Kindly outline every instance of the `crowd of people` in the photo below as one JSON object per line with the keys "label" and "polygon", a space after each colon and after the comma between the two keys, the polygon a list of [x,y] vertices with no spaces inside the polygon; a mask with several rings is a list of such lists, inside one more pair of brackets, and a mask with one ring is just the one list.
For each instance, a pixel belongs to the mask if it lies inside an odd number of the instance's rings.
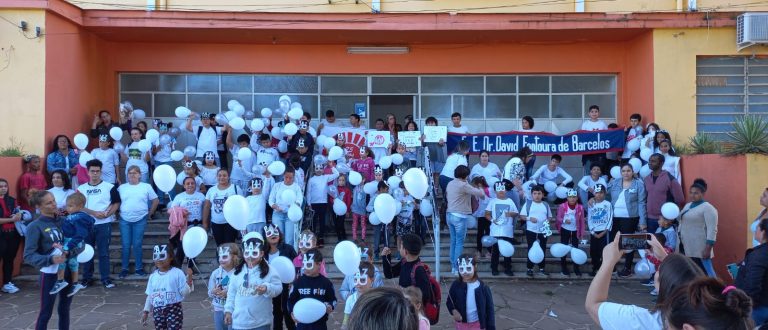
{"label": "crowd of people", "polygon": [[[690,185],[688,204],[684,199],[679,163],[668,133],[652,122],[643,128],[641,116],[633,113],[625,130],[628,147],[621,152],[582,155],[583,175],[578,181],[561,166],[562,156],[553,153],[546,164],[534,170],[536,155],[526,147],[502,164],[493,163],[489,151],[480,151],[477,163],[470,167],[469,144],[461,140],[449,154],[444,139],[412,147],[399,140],[397,132],[420,130],[411,117],[401,126],[393,114],[374,121],[375,130],[391,132],[386,147],[349,146],[346,134],[323,133],[343,125],[330,109],[316,128],[310,126],[311,116],[287,96],[281,96],[278,109],[262,111],[263,119],[237,112],[237,104],[231,102],[228,114],[186,113],[182,127],[157,120],[149,127],[127,103],[121,105],[119,124],[112,121],[110,113],[102,110],[94,119],[90,135],[99,145],[89,152],[74,147],[66,135],[56,136],[44,170],[39,156],[26,156],[16,201],[5,179],[0,179],[0,253],[4,268],[2,292],[19,292],[10,279],[14,258],[24,235],[24,262],[41,269],[41,307],[36,328],[45,330],[58,295],[59,328],[68,328],[70,303],[77,292],[93,285],[93,260],[80,264],[76,257],[87,245],[95,250],[102,287],[113,288],[109,252],[113,222],[119,222],[122,247],[120,280],[132,274],[148,277],[142,322],[151,316],[157,329],[181,329],[184,297],[194,290],[192,279],[198,272],[192,259],[186,258],[181,242],[186,231],[197,226],[213,234],[219,266],[209,277],[208,289],[216,329],[323,329],[337,302],[336,290],[327,276],[322,250],[328,237],[335,233],[338,242],[353,239],[363,259],[354,275],[346,276],[338,293],[346,302],[344,324],[347,329],[389,329],[395,324],[405,329],[427,329],[438,320],[441,298],[440,287],[419,256],[430,233],[429,219],[442,218],[450,236],[449,262],[455,279],[445,304],[459,329],[496,329],[492,291],[478,278],[478,260],[490,258],[492,276],[498,276],[501,257],[505,275],[514,275],[511,259],[500,246],[525,240],[528,248],[548,249],[548,237],[558,230],[561,243],[576,249],[589,243],[592,283],[586,301],[587,312],[605,329],[626,326],[625,317],[632,317],[647,328],[692,326],[700,329],[714,321],[747,326],[768,321],[767,259],[761,255],[768,223],[765,209],[754,223],[756,246],[746,257],[737,276],[737,288],[724,286],[711,266],[719,219],[716,208],[706,201],[707,183],[699,178]],[[622,253],[617,244],[622,234],[649,233],[651,248],[640,257],[654,263],[656,272],[643,282],[658,296],[656,307],[650,310],[606,302],[611,276],[632,277],[635,253]],[[170,219],[170,241],[153,247],[154,270],[145,269],[141,251],[147,221],[165,211]],[[403,182],[403,174],[413,167],[429,174],[432,188],[423,200],[411,195]],[[245,196],[249,209],[246,230],[237,230],[223,211],[228,197]],[[175,190],[162,191],[153,183],[153,169],[162,165],[181,166]],[[392,195],[398,206],[392,223],[378,220],[375,202],[382,193]],[[303,324],[304,297],[318,300],[326,310],[322,317]],[[281,256],[289,259],[295,268],[295,277],[286,283],[269,263]],[[600,121],[598,106],[592,106],[581,130],[602,130],[618,126]],[[545,259],[529,260],[526,266],[526,276],[548,276]],[[468,135],[459,113],[452,114],[447,132]],[[468,227],[477,227],[476,252],[464,245]],[[382,278],[398,277],[404,291],[382,288]],[[670,203],[682,208],[677,217],[665,219],[661,206]],[[179,134],[193,135],[196,144],[178,149]],[[534,132],[534,118],[521,118],[521,131]],[[351,129],[363,129],[359,115],[349,115]],[[570,276],[568,259],[561,257],[561,275]],[[295,206],[304,211],[298,221],[291,211]],[[426,118],[426,126],[438,126],[436,117]],[[352,235],[346,234],[345,221],[352,221]],[[582,269],[574,262],[573,273],[582,277]],[[124,146],[121,140],[123,130],[131,135]],[[244,118],[253,122],[247,128],[237,122]],[[768,209],[768,189],[760,200]],[[331,152],[334,146],[342,147],[342,155]],[[367,227],[373,227],[373,239],[367,238]]]}

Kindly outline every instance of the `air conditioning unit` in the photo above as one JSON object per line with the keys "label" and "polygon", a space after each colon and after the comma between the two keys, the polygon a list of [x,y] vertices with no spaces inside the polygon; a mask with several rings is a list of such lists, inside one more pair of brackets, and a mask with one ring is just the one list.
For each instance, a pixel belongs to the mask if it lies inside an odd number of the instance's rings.
{"label": "air conditioning unit", "polygon": [[745,13],[737,17],[737,49],[740,51],[745,48],[749,47],[756,44],[768,44],[768,13]]}

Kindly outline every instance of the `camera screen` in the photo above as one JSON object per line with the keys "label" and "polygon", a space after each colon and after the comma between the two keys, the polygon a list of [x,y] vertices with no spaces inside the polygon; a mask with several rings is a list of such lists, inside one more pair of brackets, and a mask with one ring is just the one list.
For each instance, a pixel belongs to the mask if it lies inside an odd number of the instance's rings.
{"label": "camera screen", "polygon": [[626,250],[639,250],[648,248],[646,240],[648,239],[647,235],[622,235],[620,243],[621,243],[620,248]]}

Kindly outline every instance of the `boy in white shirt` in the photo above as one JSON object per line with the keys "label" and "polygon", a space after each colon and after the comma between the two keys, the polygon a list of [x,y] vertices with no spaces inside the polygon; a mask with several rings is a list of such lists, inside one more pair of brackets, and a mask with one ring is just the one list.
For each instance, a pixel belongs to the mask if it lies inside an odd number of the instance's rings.
{"label": "boy in white shirt", "polygon": [[[494,186],[496,193],[496,197],[489,202],[485,210],[485,217],[491,222],[490,229],[490,235],[498,240],[504,240],[513,244],[512,240],[514,231],[514,218],[518,215],[518,211],[513,201],[507,197],[507,192],[504,182],[497,182]],[[500,251],[497,244],[493,244],[491,263],[492,275],[495,276],[499,275],[498,267]],[[509,276],[514,276],[511,265],[511,257],[504,257],[504,262],[505,274]]]}
{"label": "boy in white shirt", "polygon": [[[599,119],[600,111],[599,106],[595,105],[591,105],[588,112],[589,120],[582,122],[581,130],[587,131],[604,130],[609,128],[606,123]],[[584,167],[584,175],[587,175],[591,164],[597,162],[604,163],[605,153],[597,153],[599,154],[582,155],[582,164]]]}
{"label": "boy in white shirt", "polygon": [[612,224],[612,206],[610,201],[605,200],[607,189],[605,185],[601,183],[597,183],[594,187],[594,199],[588,209],[588,214],[587,223],[590,234],[590,253],[593,271],[589,274],[594,277],[597,271],[601,267],[602,261],[602,251],[609,241]]}
{"label": "boy in white shirt", "polygon": [[467,134],[469,134],[469,131],[467,127],[461,124],[462,117],[460,113],[456,112],[454,112],[451,116],[452,125],[447,127],[447,131],[450,133]]}
{"label": "boy in white shirt", "polygon": [[[238,191],[242,193],[243,196],[248,196],[247,192],[250,190],[249,184],[252,177],[251,171],[254,163],[254,155],[252,150],[250,150],[250,137],[246,134],[242,134],[237,137],[237,146],[232,141],[233,130],[232,127],[227,125],[226,128],[228,134],[226,139],[227,147],[231,152],[233,161],[231,174],[230,177],[232,184],[238,187]],[[245,149],[249,151],[247,157],[240,159],[240,149]]]}
{"label": "boy in white shirt", "polygon": [[[540,185],[535,185],[531,190],[532,200],[527,201],[520,211],[520,218],[526,222],[526,230],[525,232],[528,248],[530,250],[534,242],[538,240],[542,250],[546,250],[547,236],[545,233],[549,227],[549,222],[553,217],[549,205],[543,201],[544,193],[544,187]],[[540,274],[546,276],[550,275],[545,269],[545,258],[538,264]],[[529,258],[527,261],[527,276],[533,277],[533,268],[534,264]]]}
{"label": "boy in white shirt", "polygon": [[[562,158],[558,153],[551,156],[550,162],[546,165],[542,165],[530,178],[542,186],[549,182],[555,182],[559,186],[564,186],[573,181],[573,179],[564,169],[558,166],[562,162]],[[549,193],[550,201],[554,201],[554,192]],[[558,184],[557,178],[562,176],[563,180]]]}
{"label": "boy in white shirt", "polygon": [[250,181],[251,191],[251,195],[245,197],[249,207],[249,212],[248,221],[246,227],[246,232],[260,232],[266,223],[266,218],[265,213],[267,201],[265,196],[262,192],[263,182],[262,178],[255,178]]}
{"label": "boy in white shirt", "polygon": [[[630,116],[630,125],[625,130],[625,137],[627,143],[634,139],[642,139],[643,129],[641,123],[642,118],[640,114],[635,113]],[[634,151],[634,152],[629,149],[625,147],[621,157],[623,161],[628,161],[634,153],[639,152],[639,149]]]}
{"label": "boy in white shirt", "polygon": [[216,162],[218,166],[221,163],[217,153],[218,145],[220,141],[221,131],[220,127],[216,127],[212,126],[212,120],[215,116],[215,114],[204,112],[200,115],[201,119],[201,125],[196,126],[193,130],[192,122],[194,118],[195,114],[191,114],[187,119],[186,126],[187,131],[192,132],[195,136],[197,140],[196,149],[196,159],[202,161],[205,152],[210,151],[216,155]]}
{"label": "boy in white shirt", "polygon": [[314,214],[312,222],[313,232],[318,236],[318,246],[322,247],[324,243],[325,226],[328,203],[328,190],[329,184],[338,178],[339,173],[335,166],[335,162],[329,161],[328,163],[333,173],[325,175],[323,173],[325,166],[324,164],[314,164],[315,175],[310,178],[307,185],[307,201],[310,205]]}
{"label": "boy in white shirt", "polygon": [[261,164],[265,163],[267,165],[279,160],[279,154],[276,148],[271,145],[272,139],[270,135],[262,133],[258,137],[258,141],[252,141],[251,146],[252,150],[256,153],[256,163]]}

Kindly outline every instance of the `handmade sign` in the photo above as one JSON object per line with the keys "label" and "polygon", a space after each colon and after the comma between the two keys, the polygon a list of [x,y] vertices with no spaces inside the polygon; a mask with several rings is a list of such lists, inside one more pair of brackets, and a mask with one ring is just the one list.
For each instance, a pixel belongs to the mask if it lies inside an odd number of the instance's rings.
{"label": "handmade sign", "polygon": [[441,138],[443,141],[447,141],[447,126],[423,126],[425,138],[424,142],[432,142],[437,143]]}
{"label": "handmade sign", "polygon": [[386,148],[391,142],[391,135],[390,131],[378,131],[372,130],[367,132],[366,138],[367,142],[366,146],[370,148],[382,147]]}
{"label": "handmade sign", "polygon": [[409,148],[414,147],[421,147],[421,142],[420,140],[421,136],[421,132],[417,131],[407,131],[403,132],[398,132],[398,140],[403,143]]}

